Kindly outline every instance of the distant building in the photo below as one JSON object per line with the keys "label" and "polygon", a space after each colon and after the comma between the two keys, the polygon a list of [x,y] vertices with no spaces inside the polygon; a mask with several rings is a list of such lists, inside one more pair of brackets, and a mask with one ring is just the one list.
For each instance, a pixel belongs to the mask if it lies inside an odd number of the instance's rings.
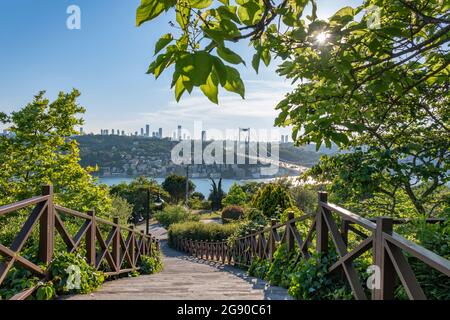
{"label": "distant building", "polygon": [[150,125],[148,124],[147,123],[145,131],[145,135],[148,137],[150,133]]}
{"label": "distant building", "polygon": [[178,140],[181,140],[182,138],[181,134],[182,126],[180,125],[178,125],[178,131],[177,132]]}
{"label": "distant building", "polygon": [[125,135],[125,131],[123,130],[122,129],[121,135],[124,136]]}
{"label": "distant building", "polygon": [[115,129],[112,129],[112,133],[110,134],[114,135],[115,133]]}
{"label": "distant building", "polygon": [[206,131],[204,129],[201,133],[201,139],[202,141],[206,141],[207,137],[206,135]]}
{"label": "distant building", "polygon": [[159,128],[158,131],[158,138],[162,139],[163,135],[162,128]]}

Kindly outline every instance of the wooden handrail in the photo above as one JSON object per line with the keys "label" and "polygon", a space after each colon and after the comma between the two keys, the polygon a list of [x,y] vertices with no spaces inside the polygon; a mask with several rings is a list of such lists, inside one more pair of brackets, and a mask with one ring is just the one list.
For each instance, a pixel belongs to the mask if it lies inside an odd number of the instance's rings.
{"label": "wooden handrail", "polygon": [[[402,252],[408,253],[439,272],[450,277],[450,261],[408,240],[392,230],[393,224],[400,224],[412,221],[411,219],[395,219],[387,217],[371,218],[364,218],[327,201],[327,193],[319,191],[318,209],[316,215],[306,215],[296,218],[290,213],[287,221],[283,223],[272,220],[270,227],[265,227],[258,231],[252,230],[246,234],[233,240],[235,245],[229,247],[228,240],[216,241],[197,241],[190,239],[174,238],[174,245],[177,250],[183,251],[198,258],[239,266],[249,266],[255,258],[271,260],[277,247],[282,243],[286,243],[288,252],[299,247],[299,259],[308,259],[311,255],[309,250],[313,241],[313,235],[316,234],[316,251],[323,254],[327,254],[330,244],[328,239],[330,236],[339,256],[337,261],[329,268],[329,272],[334,272],[341,269],[348,281],[356,299],[367,299],[366,294],[357,271],[353,266],[353,261],[373,248],[373,264],[378,267],[383,276],[379,288],[373,289],[372,299],[379,300],[393,299],[395,278],[397,274],[410,299],[422,299],[426,298],[406,258]],[[363,237],[362,242],[352,246],[352,251],[348,249],[348,235],[349,231]],[[296,223],[303,222],[309,219],[313,219],[310,228],[306,235],[302,235],[297,228]],[[442,223],[445,219],[427,219],[426,223]],[[356,224],[362,227],[366,232],[354,228],[351,224]],[[340,222],[341,230],[337,229]],[[394,270],[389,266],[394,265]]]}
{"label": "wooden handrail", "polygon": [[[97,217],[94,212],[83,213],[54,204],[53,199],[54,195],[52,186],[43,186],[42,195],[0,207],[0,216],[28,207],[34,206],[25,223],[9,247],[0,243],[0,256],[7,257],[0,269],[0,285],[2,284],[13,265],[17,264],[29,271],[40,279],[48,277],[47,271],[19,254],[37,224],[39,227],[39,250],[38,254],[39,262],[50,265],[55,252],[55,234],[59,233],[67,248],[67,252],[73,252],[79,248],[83,238],[85,239],[88,262],[98,270],[104,260],[111,270],[105,273],[109,275],[117,275],[139,269],[139,263],[141,255],[150,255],[153,250],[160,250],[158,240],[150,234],[145,234],[140,231],[119,224],[116,218],[113,222]],[[64,224],[61,214],[67,215],[86,220],[75,235],[71,235]],[[25,299],[35,291],[35,286],[15,295],[13,299]],[[105,239],[100,231],[99,224],[104,225],[111,230]],[[128,235],[126,239],[122,237],[121,231],[127,231]]]}
{"label": "wooden handrail", "polygon": [[38,196],[27,199],[17,202],[13,204],[5,205],[0,207],[0,216],[13,212],[26,207],[32,206],[32,205],[47,201],[48,200],[50,196],[49,195],[46,195],[42,196]]}

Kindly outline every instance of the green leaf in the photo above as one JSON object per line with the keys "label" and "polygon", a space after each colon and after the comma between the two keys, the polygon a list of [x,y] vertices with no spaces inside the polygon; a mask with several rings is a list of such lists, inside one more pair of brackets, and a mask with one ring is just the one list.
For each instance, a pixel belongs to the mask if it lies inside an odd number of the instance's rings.
{"label": "green leaf", "polygon": [[213,56],[211,57],[214,69],[216,71],[216,75],[220,82],[221,86],[225,86],[225,84],[227,80],[227,72],[225,64],[222,61],[222,60],[216,57]]}
{"label": "green leaf", "polygon": [[146,22],[151,20],[160,15],[163,11],[167,11],[168,9],[176,4],[176,0],[141,0],[141,3],[136,12],[136,25],[139,26]]}
{"label": "green leaf", "polygon": [[330,19],[330,21],[338,22],[339,23],[345,25],[349,22],[353,20],[354,15],[354,11],[352,7],[348,6],[346,7],[344,7],[337,11]]}
{"label": "green leaf", "polygon": [[173,40],[173,38],[172,34],[168,33],[164,35],[157,41],[157,42],[155,46],[155,55],[159,52]]}
{"label": "green leaf", "polygon": [[200,86],[201,91],[207,96],[210,101],[216,104],[218,104],[218,80],[214,73],[212,71],[206,82],[206,84]]}
{"label": "green leaf", "polygon": [[266,48],[262,51],[261,56],[261,58],[266,66],[268,66],[269,65],[271,60],[271,56],[270,52],[268,48]]}
{"label": "green leaf", "polygon": [[261,52],[257,51],[253,56],[252,61],[252,65],[254,69],[256,72],[257,73],[258,73],[260,60],[261,58]]}
{"label": "green leaf", "polygon": [[219,56],[220,57],[224,60],[230,63],[235,64],[243,63],[245,66],[245,63],[240,56],[231,50],[223,46],[221,46],[217,48],[217,52]]}
{"label": "green leaf", "polygon": [[185,90],[185,87],[183,81],[183,75],[180,75],[177,80],[175,84],[175,98],[178,103],[180,99]]}
{"label": "green leaf", "polygon": [[186,3],[182,1],[178,1],[176,5],[176,20],[182,29],[185,29],[188,24],[190,20],[190,7],[184,4]]}
{"label": "green leaf", "polygon": [[225,66],[227,71],[227,80],[224,86],[224,88],[228,91],[236,93],[238,93],[243,99],[245,95],[245,88],[242,80],[239,73],[236,69],[229,66]]}
{"label": "green leaf", "polygon": [[250,25],[251,25],[255,23],[260,19],[262,15],[262,11],[260,6],[254,2],[249,2],[247,3],[238,7],[238,15],[243,24]]}
{"label": "green leaf", "polygon": [[212,2],[212,0],[189,0],[189,3],[193,8],[202,9],[206,8],[210,6]]}

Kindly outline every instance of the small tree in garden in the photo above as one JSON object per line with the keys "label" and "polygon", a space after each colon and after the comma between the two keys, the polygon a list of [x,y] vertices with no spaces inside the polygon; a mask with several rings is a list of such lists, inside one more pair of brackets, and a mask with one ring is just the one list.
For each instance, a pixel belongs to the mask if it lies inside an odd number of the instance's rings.
{"label": "small tree in garden", "polygon": [[[162,185],[162,186],[170,195],[172,202],[179,203],[185,197],[186,187],[186,177],[180,175],[172,174],[167,176]],[[195,189],[195,184],[189,179],[188,186],[188,191],[190,195]]]}
{"label": "small tree in garden", "polygon": [[162,197],[167,199],[169,196],[167,192],[158,184],[156,180],[150,179],[143,177],[139,177],[134,179],[131,183],[121,183],[110,188],[110,193],[113,195],[118,196],[124,199],[133,206],[132,215],[132,220],[136,221],[140,218],[145,216],[147,208],[147,191],[150,190],[150,205],[156,199],[158,195]]}
{"label": "small tree in garden", "polygon": [[222,188],[222,178],[220,178],[218,183],[216,184],[215,180],[211,178],[210,179],[212,183],[211,185],[212,187],[211,192],[208,198],[209,201],[211,201],[211,208],[213,211],[222,209],[222,199],[224,198],[225,194]]}
{"label": "small tree in garden", "polygon": [[226,196],[222,201],[222,205],[225,206],[237,205],[240,206],[245,205],[248,199],[246,194],[243,190],[237,183],[233,183],[228,192]]}
{"label": "small tree in garden", "polygon": [[255,196],[252,202],[253,206],[258,209],[262,211],[265,216],[274,218],[277,217],[288,208],[295,206],[287,190],[280,185],[271,183],[266,185],[259,190]]}

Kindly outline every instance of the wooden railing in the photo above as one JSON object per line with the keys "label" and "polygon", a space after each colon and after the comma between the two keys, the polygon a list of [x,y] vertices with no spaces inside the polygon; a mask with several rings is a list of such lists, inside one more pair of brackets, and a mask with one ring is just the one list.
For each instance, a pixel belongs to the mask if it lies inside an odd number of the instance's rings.
{"label": "wooden railing", "polygon": [[[0,207],[0,217],[23,209],[34,206],[20,231],[15,237],[9,247],[4,244],[0,243],[0,254],[3,258],[0,264],[0,287],[12,267],[16,264],[24,268],[39,278],[44,279],[48,278],[48,273],[37,264],[51,264],[52,258],[55,253],[55,237],[59,233],[67,252],[73,252],[82,247],[85,247],[87,262],[97,269],[107,269],[106,275],[114,276],[140,269],[138,265],[141,255],[150,255],[153,250],[159,250],[159,240],[134,229],[119,225],[118,218],[114,218],[112,222],[96,217],[93,211],[83,213],[60,206],[53,202],[53,186],[43,186],[42,195],[18,202],[13,204]],[[37,257],[32,261],[21,255],[21,250],[38,224],[39,243]],[[82,219],[83,223],[75,235],[71,235],[66,227],[64,217],[70,219]],[[27,298],[38,288],[36,286],[16,295],[12,299],[19,300]],[[107,237],[101,234],[107,232]]]}
{"label": "wooden railing", "polygon": [[[393,224],[406,222],[385,217],[380,217],[371,221],[327,201],[327,193],[319,192],[318,210],[316,214],[311,216],[307,215],[297,218],[291,214],[286,223],[279,223],[275,220],[271,220],[271,226],[258,231],[254,230],[244,236],[237,238],[231,247],[226,240],[213,242],[209,241],[196,241],[189,239],[175,239],[175,248],[199,258],[229,264],[244,266],[249,266],[255,258],[272,260],[277,247],[284,242],[289,253],[298,248],[299,254],[299,259],[310,259],[314,235],[315,237],[315,251],[325,254],[330,250],[330,239],[336,250],[338,257],[337,262],[329,268],[329,272],[340,270],[348,282],[355,298],[364,301],[367,297],[358,273],[354,266],[353,261],[372,248],[373,265],[378,266],[379,285],[372,292],[372,300],[390,300],[394,299],[395,279],[397,275],[410,299],[427,299],[404,253],[405,252],[445,275],[450,277],[450,261],[410,241],[393,231]],[[304,235],[299,230],[296,224],[311,221],[309,229]],[[361,242],[349,244],[349,236],[350,232],[354,234],[351,239]],[[435,223],[443,220],[430,219],[429,223]]]}

